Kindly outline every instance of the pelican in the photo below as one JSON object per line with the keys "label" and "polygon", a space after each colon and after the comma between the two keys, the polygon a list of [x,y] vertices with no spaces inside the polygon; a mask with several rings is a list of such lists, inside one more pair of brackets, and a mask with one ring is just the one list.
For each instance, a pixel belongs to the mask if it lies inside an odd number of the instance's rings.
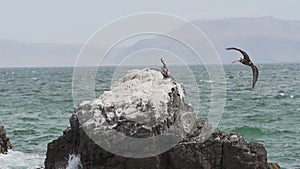
{"label": "pelican", "polygon": [[233,47],[229,47],[231,48],[225,48],[228,50],[236,50],[240,52],[243,56],[243,58],[239,58],[239,59],[232,62],[233,63],[239,62],[243,64],[251,67],[253,72],[253,79],[252,88],[254,88],[258,78],[259,73],[257,68],[250,59],[250,58],[246,52],[240,49]]}
{"label": "pelican", "polygon": [[161,72],[164,78],[169,78],[169,74],[168,69],[166,65],[165,61],[162,57],[161,59],[161,63],[162,61],[163,67],[161,68]]}

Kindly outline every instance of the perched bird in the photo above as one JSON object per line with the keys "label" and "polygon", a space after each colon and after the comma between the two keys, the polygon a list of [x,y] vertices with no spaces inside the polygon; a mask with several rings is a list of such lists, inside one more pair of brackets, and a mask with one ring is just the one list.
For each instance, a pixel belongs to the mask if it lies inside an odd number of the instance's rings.
{"label": "perched bird", "polygon": [[243,56],[243,58],[239,58],[239,59],[232,62],[233,63],[239,62],[243,64],[251,67],[253,72],[253,79],[252,88],[254,88],[258,78],[259,73],[257,68],[250,59],[247,53],[244,51],[240,49],[233,47],[229,47],[231,48],[225,48],[228,50],[236,50],[240,52]]}
{"label": "perched bird", "polygon": [[161,72],[164,78],[169,78],[169,74],[168,69],[165,63],[165,61],[162,57],[161,59],[161,63],[162,61],[163,67],[161,68]]}

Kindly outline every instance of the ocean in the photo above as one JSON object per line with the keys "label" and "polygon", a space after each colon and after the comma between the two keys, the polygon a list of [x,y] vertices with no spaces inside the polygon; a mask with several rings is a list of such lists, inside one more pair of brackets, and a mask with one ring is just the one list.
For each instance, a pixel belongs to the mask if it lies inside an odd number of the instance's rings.
{"label": "ocean", "polygon": [[[284,168],[293,169],[300,168],[300,64],[257,64],[260,74],[255,88],[251,90],[252,80],[252,72],[251,68],[238,64],[236,65],[224,65],[226,80],[226,104],[218,128],[227,132],[235,132],[242,133],[247,141],[263,143],[268,153],[268,160],[272,162],[278,162]],[[69,118],[73,112],[72,83],[73,68],[68,68],[59,67],[55,68],[0,68],[0,124],[5,126],[7,134],[15,148],[6,155],[0,154],[0,169],[22,169],[43,167],[48,143],[62,135],[63,130],[69,125]],[[210,85],[215,82],[210,80],[204,67],[195,65],[189,67],[195,75],[199,93],[195,92],[195,84],[191,81],[185,78],[189,77],[182,73],[175,66],[169,69],[175,80],[186,86],[186,91],[187,95],[185,101],[194,105],[195,110],[200,118],[205,118],[210,106]],[[101,95],[104,91],[109,90],[112,83],[111,80],[114,74],[115,67],[103,67],[98,69],[95,92],[97,96]]]}

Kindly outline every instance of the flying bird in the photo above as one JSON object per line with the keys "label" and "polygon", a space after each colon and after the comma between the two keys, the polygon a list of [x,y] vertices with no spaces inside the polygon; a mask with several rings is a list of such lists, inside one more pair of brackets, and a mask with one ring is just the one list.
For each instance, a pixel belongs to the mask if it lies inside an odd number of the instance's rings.
{"label": "flying bird", "polygon": [[169,74],[168,69],[166,65],[165,61],[162,57],[161,59],[161,63],[162,61],[163,67],[161,68],[161,72],[164,78],[169,78]]}
{"label": "flying bird", "polygon": [[236,50],[240,52],[243,56],[243,58],[239,58],[239,59],[232,62],[233,63],[239,62],[243,64],[251,67],[253,72],[253,79],[252,88],[254,88],[258,78],[259,73],[257,68],[250,59],[250,58],[246,52],[240,49],[233,47],[229,47],[231,48],[225,48],[228,50]]}

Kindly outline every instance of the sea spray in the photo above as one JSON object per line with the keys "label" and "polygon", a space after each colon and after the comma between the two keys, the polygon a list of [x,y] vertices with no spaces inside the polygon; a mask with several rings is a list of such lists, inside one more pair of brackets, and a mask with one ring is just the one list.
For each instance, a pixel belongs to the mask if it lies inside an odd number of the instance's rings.
{"label": "sea spray", "polygon": [[8,150],[8,153],[6,154],[0,154],[0,168],[3,169],[22,169],[41,168],[43,165],[45,157],[37,154],[32,154],[20,152],[21,151]]}
{"label": "sea spray", "polygon": [[69,157],[68,164],[66,168],[67,169],[81,169],[83,168],[80,160],[80,155],[72,154],[70,154]]}

